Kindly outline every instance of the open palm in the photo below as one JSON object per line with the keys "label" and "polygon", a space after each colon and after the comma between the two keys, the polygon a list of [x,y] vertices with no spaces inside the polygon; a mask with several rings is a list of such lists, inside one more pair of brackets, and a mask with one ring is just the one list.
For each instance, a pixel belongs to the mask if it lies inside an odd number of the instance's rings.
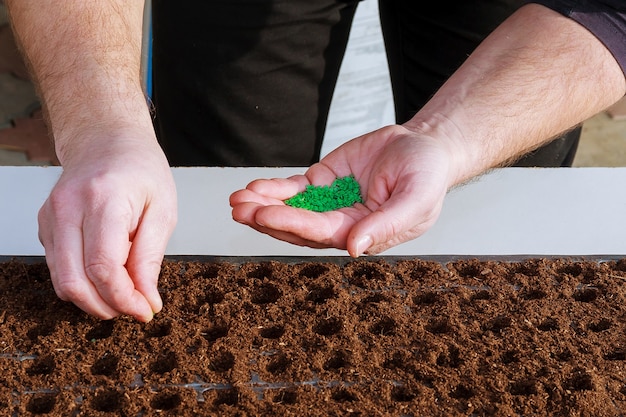
{"label": "open palm", "polygon": [[[425,232],[438,218],[446,192],[451,184],[450,175],[450,151],[439,141],[431,137],[417,134],[401,126],[396,125],[383,128],[347,142],[308,169],[304,175],[298,175],[287,178],[259,179],[252,182],[244,189],[234,192],[230,198],[232,215],[235,220],[278,239],[302,246],[345,249],[354,257],[364,253],[375,254],[417,237]],[[361,186],[364,203],[333,211],[320,213],[286,206],[283,201],[304,190],[307,185],[329,185],[335,178],[353,174]]]}

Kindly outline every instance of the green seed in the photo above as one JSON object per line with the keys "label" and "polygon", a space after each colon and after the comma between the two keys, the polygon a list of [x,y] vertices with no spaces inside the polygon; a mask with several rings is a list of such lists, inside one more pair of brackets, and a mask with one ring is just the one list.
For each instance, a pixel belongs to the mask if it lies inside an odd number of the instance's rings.
{"label": "green seed", "polygon": [[304,191],[286,200],[285,204],[293,207],[305,209],[318,212],[324,212],[352,206],[356,203],[362,203],[363,201],[360,192],[360,186],[352,174],[341,178],[337,178],[330,186],[326,185],[322,186],[307,185]]}

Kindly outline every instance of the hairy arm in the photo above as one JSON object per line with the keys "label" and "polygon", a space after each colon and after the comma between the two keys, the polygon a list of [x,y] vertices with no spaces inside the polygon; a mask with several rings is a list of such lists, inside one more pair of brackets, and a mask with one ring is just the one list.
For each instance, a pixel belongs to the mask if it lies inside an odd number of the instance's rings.
{"label": "hairy arm", "polygon": [[522,8],[489,36],[425,106],[404,126],[417,132],[443,132],[442,137],[449,138],[457,156],[452,185],[460,183],[490,168],[508,163],[548,141],[552,138],[580,123],[619,100],[626,92],[624,74],[615,58],[595,36],[576,22],[542,6],[531,4]]}
{"label": "hairy arm", "polygon": [[156,285],[165,248],[176,221],[176,194],[173,179],[166,159],[156,140],[147,103],[142,90],[140,74],[143,0],[70,0],[59,2],[48,0],[8,0],[7,4],[12,24],[39,90],[55,144],[57,154],[64,171],[39,213],[39,237],[43,245],[55,290],[61,299],[73,302],[85,311],[104,319],[126,313],[147,322],[163,306]]}
{"label": "hairy arm", "polygon": [[107,129],[111,128],[120,129],[140,123],[148,127],[151,123],[148,108],[141,88],[140,65],[143,8],[144,2],[139,0],[126,1],[70,0],[61,2],[29,0],[6,0],[13,27],[39,91],[55,142],[56,150],[62,163],[71,156],[73,147],[77,146],[83,132],[93,130],[96,123]]}

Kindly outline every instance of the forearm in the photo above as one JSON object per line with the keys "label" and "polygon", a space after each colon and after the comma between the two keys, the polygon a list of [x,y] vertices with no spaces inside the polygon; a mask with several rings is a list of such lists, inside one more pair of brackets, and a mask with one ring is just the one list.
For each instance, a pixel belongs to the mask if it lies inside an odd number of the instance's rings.
{"label": "forearm", "polygon": [[63,164],[70,155],[70,149],[79,148],[87,131],[100,131],[117,132],[129,127],[147,129],[151,127],[151,120],[141,84],[140,66],[143,2],[138,0],[70,0],[61,2],[34,0],[7,0],[7,5],[13,27],[39,90],[54,139],[58,156]]}
{"label": "forearm", "polygon": [[451,185],[458,184],[490,168],[506,163],[539,146],[555,136],[583,121],[612,104],[624,95],[626,88],[624,75],[612,54],[585,28],[553,11],[538,5],[530,5],[521,9],[485,40],[424,108],[406,125],[410,129],[429,133],[434,132],[448,139],[455,157]]}

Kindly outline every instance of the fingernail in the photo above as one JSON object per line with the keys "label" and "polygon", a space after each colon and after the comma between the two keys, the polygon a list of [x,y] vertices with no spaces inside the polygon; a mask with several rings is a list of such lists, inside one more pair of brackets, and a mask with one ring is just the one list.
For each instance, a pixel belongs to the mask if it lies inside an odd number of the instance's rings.
{"label": "fingernail", "polygon": [[357,257],[360,256],[367,251],[372,244],[373,242],[372,238],[368,235],[361,237],[358,241],[356,245],[356,251]]}

